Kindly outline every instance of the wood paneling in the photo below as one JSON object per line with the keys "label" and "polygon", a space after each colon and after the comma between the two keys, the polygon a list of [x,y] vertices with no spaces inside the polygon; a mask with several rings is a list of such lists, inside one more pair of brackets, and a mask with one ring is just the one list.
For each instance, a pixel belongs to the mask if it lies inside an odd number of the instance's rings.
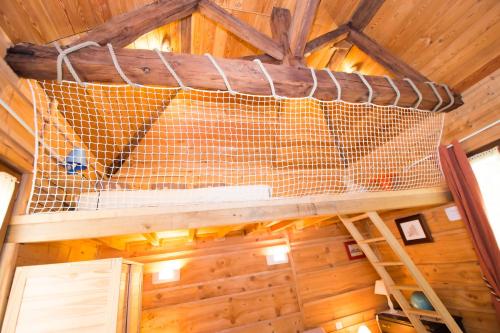
{"label": "wood paneling", "polygon": [[364,30],[365,33],[386,48],[396,56],[434,81],[448,83],[452,88],[498,55],[500,51],[500,22],[498,18],[500,14],[500,2],[492,0],[478,2],[473,0],[460,1],[446,0],[439,1],[429,0],[411,2],[385,1],[373,19]]}
{"label": "wood paneling", "polygon": [[[421,210],[431,231],[434,242],[415,245],[405,246],[406,250],[430,283],[447,308],[454,314],[462,316],[467,333],[496,332],[500,327],[495,318],[495,312],[491,303],[491,296],[488,289],[483,283],[478,261],[467,231],[462,221],[448,221],[444,209],[452,204]],[[403,211],[386,213],[382,216],[387,225],[402,243],[400,235],[393,219],[400,217],[412,215],[417,210],[405,210]],[[410,278],[407,271],[401,268],[395,267],[390,270],[397,284],[411,285],[415,282]],[[388,254],[388,247],[382,244],[376,247],[385,260],[392,258]]]}

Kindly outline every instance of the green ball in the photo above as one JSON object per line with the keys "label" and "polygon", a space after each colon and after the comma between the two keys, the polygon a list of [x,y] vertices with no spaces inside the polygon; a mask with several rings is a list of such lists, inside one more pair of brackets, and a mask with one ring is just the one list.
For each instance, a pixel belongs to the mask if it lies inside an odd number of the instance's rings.
{"label": "green ball", "polygon": [[417,291],[412,293],[410,300],[412,306],[417,309],[424,310],[428,310],[433,311],[434,309],[432,305],[427,298],[424,293],[420,291]]}

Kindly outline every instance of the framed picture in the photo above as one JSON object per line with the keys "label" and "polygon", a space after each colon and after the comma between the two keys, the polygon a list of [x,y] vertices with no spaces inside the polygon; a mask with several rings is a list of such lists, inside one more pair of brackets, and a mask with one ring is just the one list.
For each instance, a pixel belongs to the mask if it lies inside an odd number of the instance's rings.
{"label": "framed picture", "polygon": [[345,241],[344,244],[348,256],[350,260],[360,259],[365,257],[365,255],[362,251],[358,244],[354,241]]}
{"label": "framed picture", "polygon": [[429,229],[422,214],[414,215],[397,219],[395,221],[402,238],[405,245],[408,245],[424,243],[433,242],[433,240]]}

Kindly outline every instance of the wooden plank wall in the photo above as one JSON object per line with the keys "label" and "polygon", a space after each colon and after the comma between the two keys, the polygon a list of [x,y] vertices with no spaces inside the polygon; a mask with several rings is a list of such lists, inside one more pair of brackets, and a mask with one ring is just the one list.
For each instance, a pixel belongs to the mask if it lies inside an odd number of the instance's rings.
{"label": "wooden plank wall", "polygon": [[45,243],[40,243],[20,244],[16,265],[21,266],[70,262],[90,260],[98,258],[98,252],[101,245],[99,242],[91,240],[80,240],[76,241],[68,241]]}
{"label": "wooden plank wall", "polygon": [[[126,254],[129,258],[145,263],[142,328],[146,332],[163,332],[167,327],[174,332],[256,332],[299,332],[306,328],[322,326],[329,332],[335,332],[335,322],[341,320],[346,328],[338,332],[349,332],[363,322],[375,330],[374,314],[377,309],[384,308],[385,298],[373,295],[373,286],[377,275],[366,260],[349,261],[343,245],[344,240],[351,239],[338,223],[324,228],[304,230],[290,235],[290,263],[272,266],[266,264],[265,252],[269,247],[287,244],[287,234],[282,233],[253,236],[237,236],[214,240],[200,240],[191,244],[181,243],[155,248],[146,244],[128,245]],[[180,282],[152,284],[152,274],[161,267],[160,261],[177,259],[183,262]],[[117,254],[116,250],[102,250],[99,256],[113,256]]]}
{"label": "wooden plank wall", "polygon": [[[122,256],[145,263],[142,326],[142,332],[164,332],[168,326],[169,332],[274,332],[279,333],[300,332],[304,329],[322,326],[329,332],[356,332],[358,325],[365,324],[374,332],[378,332],[374,318],[375,312],[386,307],[386,298],[372,294],[374,283],[377,278],[376,273],[365,259],[349,261],[343,243],[350,238],[343,226],[337,223],[321,228],[310,228],[289,234],[291,248],[289,264],[268,266],[265,259],[266,249],[287,244],[287,233],[235,236],[216,239],[199,239],[192,243],[186,242],[186,238],[162,243],[161,247],[155,247],[146,242],[129,243],[123,251],[104,246],[92,240],[33,244],[21,246],[18,264],[37,264],[105,258]],[[180,282],[152,284],[152,276],[164,260],[179,260],[183,263]],[[341,320],[344,329],[336,330],[335,324]]]}
{"label": "wooden plank wall", "polygon": [[[287,244],[286,234],[282,233],[228,237],[217,239],[202,238],[190,243],[183,238],[162,243],[158,248],[146,242],[130,242],[121,250],[113,249],[93,240],[25,245],[21,247],[18,264],[32,264],[83,260],[123,256],[145,263],[142,326],[143,332],[162,332],[168,327],[172,332],[293,332],[321,325],[328,332],[355,332],[362,322],[378,333],[373,315],[386,307],[386,298],[372,294],[377,275],[365,259],[349,261],[342,243],[350,238],[341,224],[336,223],[320,228],[309,228],[288,234],[291,247],[290,263],[268,267],[265,261],[265,248]],[[443,209],[453,204],[440,207],[385,212],[382,216],[391,230],[400,239],[393,219],[422,212],[435,240],[431,243],[404,247],[452,313],[462,316],[468,333],[494,333],[499,329],[488,291],[482,281],[477,257],[462,221],[449,222]],[[181,281],[156,285],[152,283],[152,273],[158,270],[164,260],[182,260]],[[411,284],[407,273],[401,268],[392,270],[398,283]],[[380,246],[379,250],[386,260],[393,259],[387,248]],[[336,324],[341,321],[345,329],[336,330]]]}
{"label": "wooden plank wall", "polygon": [[[444,209],[454,205],[449,203],[448,205],[421,210],[416,209],[396,211],[383,214],[382,217],[387,225],[402,243],[400,235],[393,219],[419,213],[423,214],[431,231],[434,242],[407,246],[404,247],[407,252],[422,272],[443,302],[452,314],[462,316],[467,333],[494,333],[500,330],[491,301],[490,294],[482,280],[478,260],[468,233],[462,221],[449,221]],[[390,269],[397,284],[414,284],[406,269],[397,267]],[[395,258],[386,245],[382,244],[377,247],[385,262]],[[377,232],[373,232],[373,236],[378,236]]]}
{"label": "wooden plank wall", "polygon": [[[373,294],[374,284],[378,277],[371,265],[366,259],[349,260],[345,249],[344,242],[352,239],[346,230],[341,224],[337,223],[327,227],[317,229],[311,228],[290,235],[291,247],[291,254],[295,267],[298,294],[303,304],[304,323],[306,328],[322,327],[328,332],[357,332],[357,327],[362,323],[366,324],[373,332],[379,332],[374,317],[376,311],[384,309],[387,305],[385,297]],[[343,329],[337,330],[335,325],[342,321]]]}

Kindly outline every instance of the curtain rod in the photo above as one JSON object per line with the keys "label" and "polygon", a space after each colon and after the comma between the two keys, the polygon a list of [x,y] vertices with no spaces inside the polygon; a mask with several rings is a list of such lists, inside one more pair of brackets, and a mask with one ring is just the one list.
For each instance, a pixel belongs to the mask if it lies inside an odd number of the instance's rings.
{"label": "curtain rod", "polygon": [[[500,120],[497,120],[481,128],[462,138],[457,141],[460,143],[461,143],[468,140],[473,137],[491,128],[500,123]],[[451,148],[452,144],[450,144],[446,146]]]}

